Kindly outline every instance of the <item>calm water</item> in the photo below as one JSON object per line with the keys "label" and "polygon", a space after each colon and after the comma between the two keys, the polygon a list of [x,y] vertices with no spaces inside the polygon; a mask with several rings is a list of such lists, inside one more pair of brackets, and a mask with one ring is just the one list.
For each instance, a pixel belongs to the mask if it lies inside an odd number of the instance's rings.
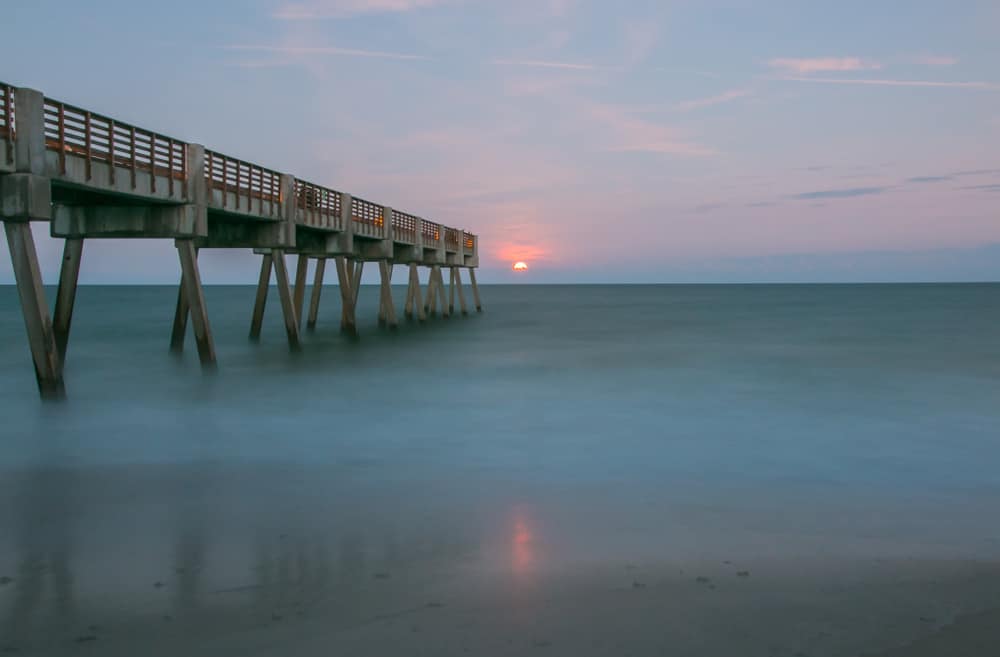
{"label": "calm water", "polygon": [[[166,354],[176,290],[164,287],[81,288],[66,372],[68,403],[39,403],[14,289],[0,287],[0,574],[15,578],[0,596],[0,637],[63,619],[66,628],[126,609],[140,619],[197,608],[268,613],[282,603],[273,582],[296,582],[324,600],[348,586],[352,605],[371,596],[367,583],[389,577],[441,595],[458,586],[520,581],[580,567],[718,557],[995,557],[1000,556],[1000,450],[1000,285],[851,286],[483,286],[485,314],[383,331],[375,325],[376,288],[362,289],[360,341],[340,336],[337,288],[325,289],[319,327],[299,355],[289,355],[273,289],[261,344],[246,341],[254,288],[217,286],[206,291],[221,366],[215,375],[202,376],[191,337],[181,360]],[[336,612],[338,619],[362,613],[352,606]]]}

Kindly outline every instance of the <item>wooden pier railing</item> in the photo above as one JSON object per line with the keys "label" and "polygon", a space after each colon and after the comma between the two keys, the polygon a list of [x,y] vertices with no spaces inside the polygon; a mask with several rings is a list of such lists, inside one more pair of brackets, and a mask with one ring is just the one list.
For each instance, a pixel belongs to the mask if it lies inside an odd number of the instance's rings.
{"label": "wooden pier railing", "polygon": [[15,137],[13,87],[4,83],[0,83],[0,137],[2,135],[6,146],[7,160],[6,164],[13,164],[14,160],[13,141]]}
{"label": "wooden pier railing", "polygon": [[310,227],[337,230],[343,230],[341,211],[342,198],[341,193],[321,186],[296,179],[295,184],[296,205],[299,211],[297,217],[299,223]]}
{"label": "wooden pier railing", "polygon": [[393,215],[392,228],[394,241],[409,244],[415,244],[417,241],[417,228],[420,221],[417,217],[403,212],[394,210]]}
{"label": "wooden pier railing", "polygon": [[86,164],[86,179],[90,181],[94,162],[111,162],[111,181],[114,182],[116,169],[120,169],[130,178],[132,189],[136,187],[137,175],[149,176],[151,189],[155,192],[157,175],[166,178],[172,194],[175,181],[185,181],[187,176],[186,143],[57,101],[46,98],[44,104],[45,139],[47,149],[58,152],[60,173],[66,174],[66,158],[71,155],[83,158]]}
{"label": "wooden pier railing", "polygon": [[[213,151],[205,150],[205,176],[210,190],[221,190],[221,208],[235,211],[254,212],[263,216],[273,217],[279,215],[281,195],[280,183],[281,173]],[[233,204],[229,200],[229,195],[233,195]],[[252,209],[256,200],[257,210]]]}

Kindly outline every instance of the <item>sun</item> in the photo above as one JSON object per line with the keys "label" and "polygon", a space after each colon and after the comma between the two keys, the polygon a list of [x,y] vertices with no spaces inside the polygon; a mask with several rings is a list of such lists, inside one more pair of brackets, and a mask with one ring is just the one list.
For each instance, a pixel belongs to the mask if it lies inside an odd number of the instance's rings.
{"label": "sun", "polygon": [[523,261],[516,261],[512,266],[513,271],[521,273],[528,271],[528,265]]}

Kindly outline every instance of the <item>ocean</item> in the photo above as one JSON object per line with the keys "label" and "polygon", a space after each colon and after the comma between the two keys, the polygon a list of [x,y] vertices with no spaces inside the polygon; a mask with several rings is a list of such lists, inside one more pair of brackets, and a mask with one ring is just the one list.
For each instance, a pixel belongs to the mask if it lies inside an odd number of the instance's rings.
{"label": "ocean", "polygon": [[[625,654],[660,654],[656,636],[602,623],[575,606],[579,591],[646,593],[672,577],[715,595],[720,568],[731,581],[763,586],[759,573],[788,574],[788,564],[841,564],[845,573],[880,572],[878,564],[994,565],[1000,558],[1000,338],[1000,284],[914,285],[819,285],[481,286],[485,312],[419,323],[401,319],[405,287],[394,288],[401,326],[393,332],[376,326],[377,287],[363,287],[358,312],[360,338],[340,334],[338,289],[325,288],[316,332],[304,333],[302,353],[289,353],[275,289],[271,290],[261,343],[247,341],[254,287],[210,287],[205,291],[220,364],[215,373],[202,374],[191,334],[181,358],[167,352],[176,292],[174,287],[81,287],[77,301],[66,367],[66,402],[39,402],[15,289],[0,287],[0,583],[0,647],[35,655],[90,648],[94,654],[485,654]],[[924,599],[942,620],[984,607],[997,586],[947,595],[930,583],[921,598],[892,588],[891,616]],[[917,632],[900,620],[894,632],[843,632],[845,643],[810,644],[811,656],[893,646]],[[696,607],[689,607],[692,654],[712,654],[715,644],[697,633]],[[574,645],[583,626],[593,631],[592,643]],[[759,595],[779,607],[777,589]],[[319,636],[316,645],[291,642]]]}

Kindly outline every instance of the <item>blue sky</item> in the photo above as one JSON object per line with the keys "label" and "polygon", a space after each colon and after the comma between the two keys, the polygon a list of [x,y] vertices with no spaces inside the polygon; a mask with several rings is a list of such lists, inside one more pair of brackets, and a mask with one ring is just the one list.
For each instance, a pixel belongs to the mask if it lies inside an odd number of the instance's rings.
{"label": "blue sky", "polygon": [[[1000,3],[971,0],[952,2],[839,2],[745,1],[589,2],[582,0],[352,0],[66,3],[37,0],[4,6],[5,36],[0,42],[0,79],[106,114],[481,234],[482,281],[510,281],[510,261],[524,259],[533,267],[523,281],[1000,280]],[[176,282],[176,257],[169,242],[90,243],[80,277],[86,282]],[[248,253],[208,252],[202,259],[207,282],[254,282],[256,263]],[[39,238],[44,270],[53,275],[58,265],[58,244]],[[9,261],[2,258],[0,281],[10,281]]]}

